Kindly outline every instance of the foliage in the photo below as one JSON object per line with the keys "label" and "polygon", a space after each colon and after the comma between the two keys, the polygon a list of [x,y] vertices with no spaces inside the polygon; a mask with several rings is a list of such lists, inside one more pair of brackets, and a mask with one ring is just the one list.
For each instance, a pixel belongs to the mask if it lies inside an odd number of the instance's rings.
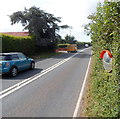
{"label": "foliage", "polygon": [[77,42],[77,39],[76,41],[74,36],[66,35],[65,37],[66,43],[73,44]]}
{"label": "foliage", "polygon": [[13,52],[13,51],[17,52],[21,52],[29,54],[32,54],[33,53],[35,48],[34,41],[31,37],[17,37],[4,34],[2,34],[2,40],[1,38],[2,42],[2,52]]}
{"label": "foliage", "polygon": [[30,56],[31,55],[35,55],[41,53],[50,52],[54,52],[55,50],[55,45],[46,46],[36,47],[34,38],[29,36],[30,37],[17,37],[9,35],[4,34],[0,34],[2,37],[0,40],[0,43],[2,43],[2,52],[23,52],[25,54]]}
{"label": "foliage", "polygon": [[76,43],[78,48],[79,49],[87,47],[84,45],[88,44],[88,47],[91,46],[91,42],[78,42]]}
{"label": "foliage", "polygon": [[57,40],[58,44],[65,44],[63,43],[73,44],[77,42],[77,39],[76,41],[74,36],[66,35],[64,39],[60,38],[62,37],[60,35]]}
{"label": "foliage", "polygon": [[[91,21],[87,26],[86,24],[85,30],[87,30],[87,32],[91,37],[92,41],[93,53],[95,61],[94,70],[92,76],[93,79],[92,84],[92,89],[90,90],[92,97],[91,95],[92,98],[87,109],[87,113],[90,112],[88,115],[88,116],[95,117],[120,117],[120,41],[119,37],[120,39],[119,33],[120,35],[120,16],[119,18],[120,10],[120,2],[111,2],[105,1],[104,4],[100,4],[100,2],[97,7],[97,12],[93,14],[88,17]],[[112,66],[113,70],[112,73],[109,73],[104,70],[103,65],[101,59],[99,59],[99,55],[103,49],[104,50],[108,48],[113,55]]]}
{"label": "foliage", "polygon": [[28,9],[24,8],[26,9],[24,11],[20,11],[16,12],[9,16],[11,20],[11,23],[12,25],[20,22],[24,28],[24,30],[29,30],[30,35],[35,36],[36,38],[36,44],[40,46],[44,46],[51,45],[51,43],[55,42],[55,38],[57,35],[56,30],[57,32],[60,28],[64,29],[62,28],[68,28],[68,26],[67,25],[59,26],[58,27],[58,23],[60,23],[61,22],[60,17],[54,17],[54,15],[49,13],[47,13],[44,11],[34,6],[35,7],[32,7]]}
{"label": "foliage", "polygon": [[74,36],[66,35],[64,39],[62,39],[60,35],[59,37],[58,35],[57,42],[60,46],[61,43],[62,45],[65,44],[77,44],[78,49],[84,48],[86,43],[87,44],[89,45],[87,46],[91,46],[91,42],[80,42],[74,39],[76,38]]}

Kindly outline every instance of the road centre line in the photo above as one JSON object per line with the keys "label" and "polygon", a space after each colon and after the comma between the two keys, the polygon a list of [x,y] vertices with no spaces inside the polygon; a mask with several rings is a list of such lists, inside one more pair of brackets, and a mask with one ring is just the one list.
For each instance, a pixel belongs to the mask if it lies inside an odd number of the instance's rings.
{"label": "road centre line", "polygon": [[[10,87],[0,92],[0,99],[1,99],[12,93],[26,85],[34,81],[35,80],[36,80],[47,73],[53,70],[64,63],[71,59],[73,57],[77,55],[79,53],[75,53],[75,54],[65,59],[50,67],[46,69],[41,72],[43,74],[33,76],[33,77],[28,78]],[[81,52],[85,50],[85,49],[81,51],[79,52]]]}
{"label": "road centre line", "polygon": [[[26,82],[37,76],[36,74],[35,76],[31,77],[20,82],[4,90],[0,92],[0,95],[16,87],[17,87]],[[40,72],[42,73],[46,72],[50,70],[52,70],[62,64],[67,61],[71,58],[73,57],[74,56],[70,57],[61,61],[54,65]]]}

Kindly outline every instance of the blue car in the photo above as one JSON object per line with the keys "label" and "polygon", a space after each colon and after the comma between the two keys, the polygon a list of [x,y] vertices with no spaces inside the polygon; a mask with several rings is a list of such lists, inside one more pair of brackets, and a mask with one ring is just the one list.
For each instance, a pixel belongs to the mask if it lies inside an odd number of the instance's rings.
{"label": "blue car", "polygon": [[13,77],[17,76],[18,72],[21,71],[29,69],[34,69],[35,67],[35,61],[32,59],[27,57],[22,53],[17,52],[15,53],[0,53],[0,74],[8,74]]}

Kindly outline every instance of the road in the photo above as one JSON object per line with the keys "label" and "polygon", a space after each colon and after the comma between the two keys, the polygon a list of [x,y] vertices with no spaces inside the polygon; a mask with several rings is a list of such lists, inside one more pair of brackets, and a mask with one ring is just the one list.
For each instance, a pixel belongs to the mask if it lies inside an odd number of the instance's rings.
{"label": "road", "polygon": [[[40,61],[36,61],[36,69],[32,71],[28,71],[22,72],[16,77],[15,78],[3,77],[2,82],[3,91],[16,84],[19,84],[19,87],[15,88],[15,90],[13,91],[7,91],[11,93],[9,93],[2,97],[2,116],[5,117],[72,117],[75,110],[79,95],[81,91],[82,85],[85,78],[86,72],[91,54],[91,48],[87,48],[87,49],[81,51],[76,54],[77,53],[67,53]],[[29,83],[28,81],[25,85],[19,83],[28,79],[29,79]]]}

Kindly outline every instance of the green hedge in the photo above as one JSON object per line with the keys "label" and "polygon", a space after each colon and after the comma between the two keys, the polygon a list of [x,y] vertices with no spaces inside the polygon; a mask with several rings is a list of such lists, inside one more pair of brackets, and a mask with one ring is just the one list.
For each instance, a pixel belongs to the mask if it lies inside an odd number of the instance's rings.
{"label": "green hedge", "polygon": [[[92,89],[90,89],[91,99],[89,104],[87,108],[87,112],[85,113],[89,113],[88,116],[93,117],[120,117],[120,16],[119,18],[120,12],[120,2],[104,2],[104,4],[103,5],[99,4],[97,8],[97,12],[94,14],[89,16],[88,18],[91,19],[91,23],[89,25],[90,30],[89,32],[91,36],[92,41],[94,62],[94,67],[92,75]],[[99,58],[99,56],[102,50],[107,50],[105,49],[109,49],[111,53],[112,51],[113,56],[112,65],[112,73],[108,73],[103,67],[102,59]]]}
{"label": "green hedge", "polygon": [[0,34],[1,38],[0,39],[0,43],[2,43],[2,52],[22,52],[27,55],[29,56],[34,55],[35,55],[47,52],[54,52],[56,47],[56,45],[54,44],[50,44],[47,46],[37,46],[36,43],[35,38],[29,36],[25,37],[17,37],[9,35],[4,34]]}
{"label": "green hedge", "polygon": [[31,55],[34,53],[35,49],[35,45],[34,40],[30,37],[17,37],[9,35],[3,34],[1,34],[2,38],[1,37],[2,43],[2,52],[22,52],[26,54]]}

